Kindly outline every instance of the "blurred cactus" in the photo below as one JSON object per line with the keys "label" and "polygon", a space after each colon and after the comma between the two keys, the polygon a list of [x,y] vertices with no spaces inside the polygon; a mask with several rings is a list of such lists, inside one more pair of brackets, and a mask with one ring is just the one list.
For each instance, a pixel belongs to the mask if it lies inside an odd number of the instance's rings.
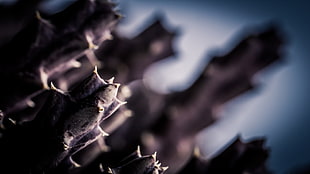
{"label": "blurred cactus", "polygon": [[[121,16],[115,9],[116,5],[106,0],[77,0],[64,10],[54,14],[48,14],[37,9],[42,1],[30,1],[27,9],[20,10],[21,0],[14,4],[0,6],[8,15],[1,17],[0,22],[2,29],[0,52],[3,56],[0,60],[0,77],[3,83],[0,87],[0,163],[1,173],[70,173],[74,174],[87,173],[121,174],[190,173],[226,173],[241,174],[246,173],[257,174],[270,173],[264,164],[269,152],[263,147],[264,139],[258,139],[245,143],[238,138],[226,149],[212,159],[206,160],[202,155],[198,155],[195,140],[196,134],[216,121],[219,108],[228,101],[254,88],[253,76],[264,68],[283,57],[284,37],[277,26],[268,26],[263,29],[259,29],[241,40],[227,55],[217,55],[208,62],[198,78],[188,89],[170,94],[160,94],[148,88],[142,80],[145,70],[156,61],[162,60],[176,54],[172,44],[178,33],[166,27],[158,17],[152,24],[134,38],[122,35],[115,29]],[[150,155],[141,156],[140,147],[142,152]],[[167,167],[162,167],[157,158]],[[11,25],[6,25],[8,20]]]}
{"label": "blurred cactus", "polygon": [[219,154],[214,158],[210,160],[207,160],[196,150],[187,164],[177,173],[182,174],[193,173],[200,174],[209,173],[207,174],[227,173],[231,173],[236,174],[240,173],[259,174],[268,174],[270,173],[267,169],[265,165],[265,161],[268,157],[268,150],[263,146],[265,139],[258,139],[245,143],[241,141],[239,137],[231,143],[224,151]]}

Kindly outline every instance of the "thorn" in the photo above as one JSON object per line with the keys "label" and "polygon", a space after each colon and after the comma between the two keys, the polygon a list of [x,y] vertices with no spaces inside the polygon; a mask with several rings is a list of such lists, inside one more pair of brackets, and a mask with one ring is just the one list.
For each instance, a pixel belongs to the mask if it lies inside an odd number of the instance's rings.
{"label": "thorn", "polygon": [[170,167],[167,166],[165,167],[161,167],[163,171],[165,171]]}
{"label": "thorn", "polygon": [[103,172],[104,172],[103,166],[101,162],[99,165],[99,168],[102,173]]}
{"label": "thorn", "polygon": [[199,147],[196,146],[194,149],[194,153],[193,151],[194,155],[194,156],[199,157],[201,156],[201,153]]}
{"label": "thorn", "polygon": [[36,11],[35,13],[36,17],[38,20],[42,20],[42,16],[41,16],[39,11]]}
{"label": "thorn", "polygon": [[48,91],[49,87],[47,83],[49,82],[48,81],[48,74],[44,71],[44,67],[40,67],[39,70],[40,74],[40,78],[43,85],[43,89],[47,89]]}
{"label": "thorn", "polygon": [[95,50],[99,48],[99,46],[94,44],[95,43],[90,42],[89,45],[89,49],[95,49]]}
{"label": "thorn", "polygon": [[43,18],[42,17],[39,11],[37,10],[35,13],[35,15],[37,19],[40,23],[42,23],[47,27],[53,29],[54,28],[52,24],[47,20]]}
{"label": "thorn", "polygon": [[15,125],[16,125],[16,121],[11,118],[8,118],[8,120],[14,124]]}
{"label": "thorn", "polygon": [[121,106],[127,104],[127,101],[123,101],[125,102],[118,100],[120,99],[116,99],[119,101],[119,105]]}
{"label": "thorn", "polygon": [[57,90],[57,89],[54,85],[52,81],[50,84],[50,89],[53,90]]}
{"label": "thorn", "polygon": [[66,150],[66,151],[71,147],[64,142],[62,143],[63,145],[64,150]]}
{"label": "thorn", "polygon": [[4,114],[2,110],[0,110],[0,129],[3,129],[4,131],[5,127],[3,124]]}
{"label": "thorn", "polygon": [[115,13],[116,18],[119,19],[126,17],[124,15],[119,13]]}
{"label": "thorn", "polygon": [[140,153],[141,152],[140,149],[140,145],[138,145],[136,151]]}
{"label": "thorn", "polygon": [[54,84],[52,83],[54,82],[50,82],[50,87],[47,89],[52,90],[53,90],[59,93],[64,94],[65,94],[65,92],[58,88],[56,88]]}
{"label": "thorn", "polygon": [[117,98],[115,98],[116,101],[119,105],[120,106],[127,104],[127,101],[122,101]]}
{"label": "thorn", "polygon": [[74,167],[81,167],[81,165],[77,163],[73,160],[71,156],[70,155],[69,159],[71,163],[72,163]]}
{"label": "thorn", "polygon": [[111,30],[107,30],[105,31],[104,31],[103,35],[103,39],[106,40],[113,40],[113,37],[111,33]]}
{"label": "thorn", "polygon": [[106,80],[108,83],[112,84],[114,81],[115,77],[111,77],[110,79]]}
{"label": "thorn", "polygon": [[113,37],[111,33],[108,33],[106,36],[106,40],[113,40]]}
{"label": "thorn", "polygon": [[108,171],[106,171],[110,174],[113,174],[112,169],[108,167]]}
{"label": "thorn", "polygon": [[97,44],[96,46],[93,42],[91,34],[92,36],[92,33],[88,31],[89,32],[85,32],[85,36],[88,43],[88,48],[91,49],[98,49],[99,48]]}
{"label": "thorn", "polygon": [[98,74],[98,71],[97,64],[94,68],[93,72],[96,74]]}
{"label": "thorn", "polygon": [[33,108],[35,107],[35,103],[31,100],[30,99],[26,101],[27,106]]}
{"label": "thorn", "polygon": [[72,67],[77,68],[79,68],[83,65],[78,61],[76,60],[71,62]]}
{"label": "thorn", "polygon": [[140,144],[139,146],[138,144],[137,149],[136,151],[138,156],[141,157],[142,155],[141,156]]}
{"label": "thorn", "polygon": [[101,132],[102,136],[108,136],[110,135],[103,130],[102,129],[99,125],[98,127],[99,131]]}
{"label": "thorn", "polygon": [[154,160],[156,161],[157,152],[153,152],[155,153],[151,155]]}
{"label": "thorn", "polygon": [[158,159],[155,163],[156,166],[159,167],[161,166],[161,164]]}

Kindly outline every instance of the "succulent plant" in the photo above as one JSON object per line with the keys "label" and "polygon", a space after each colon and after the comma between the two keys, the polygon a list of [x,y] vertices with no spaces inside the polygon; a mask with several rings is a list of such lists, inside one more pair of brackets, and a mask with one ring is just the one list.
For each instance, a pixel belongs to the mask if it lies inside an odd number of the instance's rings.
{"label": "succulent plant", "polygon": [[[116,5],[108,0],[77,0],[60,12],[51,15],[39,10],[40,1],[32,1],[26,4],[29,8],[20,10],[21,0],[10,6],[4,5],[0,6],[8,15],[0,18],[1,28],[10,20],[10,25],[2,29],[4,34],[0,35],[0,54],[9,56],[0,58],[0,79],[6,84],[0,85],[0,173],[40,174],[67,173],[77,174],[88,173],[118,174],[205,173],[228,173],[241,174],[246,172],[255,174],[270,173],[264,164],[269,152],[263,146],[265,140],[259,139],[244,143],[238,138],[228,148],[212,159],[208,160],[197,154],[195,138],[200,131],[216,121],[219,108],[231,99],[256,87],[252,80],[254,75],[269,65],[283,58],[284,37],[277,25],[268,25],[263,29],[259,29],[241,40],[227,55],[217,55],[208,62],[198,78],[188,89],[170,94],[160,94],[147,87],[142,80],[145,69],[153,63],[176,54],[172,44],[178,35],[177,31],[170,30],[158,19],[134,38],[122,35],[116,29],[121,16],[115,9]],[[141,151],[153,155],[141,155]]]}

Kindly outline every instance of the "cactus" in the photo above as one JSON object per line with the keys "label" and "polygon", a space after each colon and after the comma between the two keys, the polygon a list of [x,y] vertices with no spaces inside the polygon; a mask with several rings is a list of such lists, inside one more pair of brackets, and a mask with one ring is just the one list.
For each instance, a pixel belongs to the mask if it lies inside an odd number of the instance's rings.
{"label": "cactus", "polygon": [[[145,69],[155,62],[176,54],[172,44],[179,34],[163,25],[161,18],[156,19],[149,27],[133,38],[123,35],[115,29],[122,16],[115,10],[116,4],[106,0],[77,0],[65,9],[55,14],[49,14],[39,10],[40,1],[32,1],[27,4],[28,9],[20,10],[21,0],[10,6],[2,5],[9,17],[1,17],[0,25],[5,26],[7,20],[12,22],[2,30],[8,35],[0,35],[0,54],[5,56],[0,59],[0,78],[4,83],[0,87],[0,165],[1,173],[43,173],[47,174],[62,173],[74,174],[93,173],[116,174],[207,173],[251,173],[255,174],[270,173],[265,165],[268,153],[261,138],[245,143],[238,138],[217,156],[209,160],[204,159],[203,155],[197,153],[195,138],[200,131],[216,121],[219,108],[233,98],[255,88],[252,79],[255,74],[283,57],[284,37],[277,25],[268,25],[263,29],[258,29],[244,38],[226,55],[217,55],[208,62],[201,74],[187,90],[168,94],[160,94],[150,89],[142,82]],[[141,151],[153,155],[142,155]],[[19,17],[13,18],[13,13]]]}

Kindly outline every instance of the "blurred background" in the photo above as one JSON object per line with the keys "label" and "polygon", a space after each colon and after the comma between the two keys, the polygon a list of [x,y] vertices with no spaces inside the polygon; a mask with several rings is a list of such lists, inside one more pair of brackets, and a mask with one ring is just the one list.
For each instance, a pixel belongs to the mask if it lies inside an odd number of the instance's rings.
{"label": "blurred background", "polygon": [[[227,52],[248,27],[258,27],[270,22],[275,22],[282,26],[283,30],[287,36],[287,53],[284,61],[277,65],[273,65],[257,76],[258,89],[239,97],[228,103],[221,114],[221,119],[217,122],[203,131],[200,135],[198,141],[205,155],[211,157],[236,136],[240,135],[244,140],[263,136],[267,137],[267,146],[272,150],[268,163],[269,168],[276,173],[287,173],[296,167],[310,164],[310,108],[310,96],[308,90],[310,89],[309,72],[310,59],[308,57],[310,48],[309,44],[310,18],[307,1],[282,1],[278,0],[264,1],[252,1],[240,0],[236,1],[222,0],[167,0],[148,1],[144,0],[119,0],[121,8],[126,17],[120,28],[129,34],[134,34],[156,15],[164,16],[168,27],[180,29],[180,35],[175,44],[177,52],[176,59],[172,58],[158,63],[149,69],[148,74],[156,75],[151,78],[149,83],[157,86],[157,90],[164,92],[183,89],[190,85],[204,64],[205,60],[210,58],[214,52]],[[158,87],[158,81],[163,85]]]}
{"label": "blurred background", "polygon": [[[155,16],[161,16],[164,20],[167,27],[178,30],[180,34],[175,43],[175,48],[178,52],[175,56],[160,62],[149,68],[145,75],[148,83],[154,90],[163,93],[182,90],[189,86],[200,72],[207,61],[216,53],[227,52],[245,33],[249,27],[259,27],[270,22],[275,22],[282,26],[283,31],[287,36],[287,51],[285,60],[267,69],[255,78],[258,88],[235,99],[227,104],[220,115],[221,119],[203,131],[197,140],[203,153],[208,157],[215,155],[235,137],[239,135],[246,140],[256,137],[267,137],[267,146],[272,150],[268,163],[269,168],[276,173],[286,173],[296,167],[310,164],[310,138],[309,129],[310,121],[309,96],[310,83],[308,79],[310,62],[308,55],[310,48],[310,37],[308,33],[310,29],[310,15],[308,11],[308,5],[306,1],[285,1],[275,0],[249,1],[207,0],[203,1],[195,0],[158,0],[154,1],[140,0],[117,0],[121,12],[125,17],[121,23],[119,28],[124,35],[134,36],[152,22]],[[41,7],[51,12],[58,10],[73,2],[73,0],[49,0]],[[1,2],[12,3],[8,0],[2,0]]]}

